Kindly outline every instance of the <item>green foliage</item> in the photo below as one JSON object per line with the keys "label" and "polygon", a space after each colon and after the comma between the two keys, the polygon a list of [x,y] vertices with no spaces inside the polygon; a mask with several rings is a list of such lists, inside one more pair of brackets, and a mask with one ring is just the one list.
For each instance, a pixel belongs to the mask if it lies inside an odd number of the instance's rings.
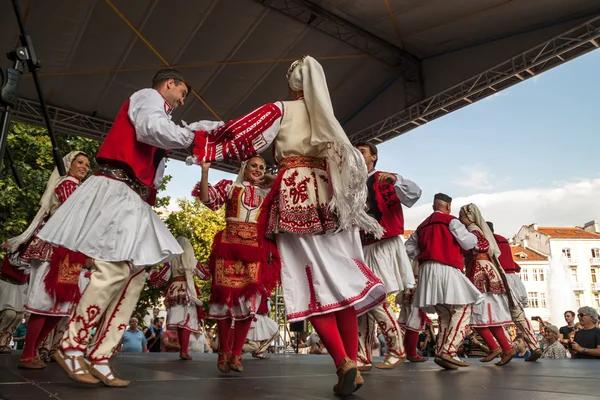
{"label": "green foliage", "polygon": [[[38,209],[38,203],[45,189],[46,183],[55,166],[52,155],[52,145],[45,128],[21,123],[11,123],[7,139],[8,147],[26,185],[22,190],[18,188],[13,178],[8,161],[5,157],[0,179],[0,242],[19,234],[26,228],[35,215]],[[94,157],[100,144],[94,140],[68,135],[57,135],[58,146],[63,156],[74,150],[80,150],[89,155],[93,169],[94,165]]]}
{"label": "green foliage", "polygon": [[[186,199],[178,199],[177,203],[180,210],[172,213],[168,215],[164,222],[170,230],[174,237],[184,236],[189,239],[195,252],[195,256],[198,260],[203,262],[208,259],[215,234],[225,228],[224,209],[215,212],[207,208],[201,203],[197,201],[190,201]],[[135,309],[134,315],[141,321],[147,314],[148,309],[159,305],[162,296],[165,288],[153,288],[147,282],[141,294]],[[203,302],[204,311],[208,311],[209,300],[210,296],[210,281],[195,280],[200,285],[201,293],[199,297]],[[154,268],[160,268],[160,266]]]}

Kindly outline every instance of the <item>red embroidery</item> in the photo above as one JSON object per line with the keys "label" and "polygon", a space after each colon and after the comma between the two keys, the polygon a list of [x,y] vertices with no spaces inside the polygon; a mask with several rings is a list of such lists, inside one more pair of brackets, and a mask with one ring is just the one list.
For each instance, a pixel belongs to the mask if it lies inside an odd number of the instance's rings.
{"label": "red embroidery", "polygon": [[77,188],[79,184],[72,180],[67,178],[60,183],[55,189],[55,193],[57,194],[58,200],[62,205],[67,199]]}
{"label": "red embroidery", "polygon": [[99,306],[95,305],[90,305],[85,311],[86,315],[74,315],[70,323],[83,324],[77,331],[77,335],[73,338],[73,341],[83,348],[87,347],[88,343],[88,339],[91,333],[91,329],[97,326],[97,320],[101,314],[101,310]]}
{"label": "red embroidery", "polygon": [[305,271],[309,287],[310,295],[310,299],[308,307],[309,311],[317,311],[322,308],[322,304],[319,302],[317,300],[313,277],[312,270],[308,264],[305,268]]}

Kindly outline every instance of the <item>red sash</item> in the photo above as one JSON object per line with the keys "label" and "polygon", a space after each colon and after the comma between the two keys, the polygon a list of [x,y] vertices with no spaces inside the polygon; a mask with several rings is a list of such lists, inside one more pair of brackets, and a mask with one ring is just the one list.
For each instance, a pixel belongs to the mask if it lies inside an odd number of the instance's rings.
{"label": "red sash", "polygon": [[53,295],[59,303],[68,302],[76,302],[80,299],[79,280],[82,267],[85,263],[86,258],[83,254],[72,251],[62,247],[55,247],[52,256],[50,263],[50,268],[44,280],[45,287],[48,294]]}

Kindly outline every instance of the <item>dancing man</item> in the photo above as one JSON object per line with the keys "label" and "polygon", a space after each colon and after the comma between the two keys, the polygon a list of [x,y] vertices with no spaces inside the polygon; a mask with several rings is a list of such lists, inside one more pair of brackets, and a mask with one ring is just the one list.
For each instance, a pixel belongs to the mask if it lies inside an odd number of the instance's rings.
{"label": "dancing man", "polygon": [[385,287],[365,264],[358,229],[382,234],[380,224],[365,213],[367,171],[360,153],[354,148],[334,115],[324,72],[321,66],[314,58],[307,56],[293,63],[287,73],[290,101],[267,104],[217,130],[206,132],[206,141],[200,152],[195,152],[196,163],[226,159],[247,159],[274,143],[274,157],[279,167],[278,176],[266,201],[269,207],[263,215],[267,234],[275,234],[282,261],[282,283],[288,321],[293,322],[309,319],[337,366],[338,381],[333,390],[339,395],[348,395],[361,386],[363,381],[356,368],[358,345],[358,327],[357,316],[380,304],[385,298]]}
{"label": "dancing man", "polygon": [[242,164],[236,181],[222,180],[213,186],[208,183],[209,163],[203,163],[201,181],[197,184],[192,194],[197,197],[209,208],[215,211],[226,205],[226,228],[215,236],[209,261],[210,273],[212,277],[210,305],[208,317],[217,320],[219,343],[218,369],[223,373],[243,371],[242,358],[242,350],[253,319],[264,299],[268,298],[280,281],[281,261],[274,241],[265,237],[257,221],[260,215],[267,212],[264,201],[268,191],[258,186],[264,175],[266,167],[265,161],[260,157],[254,157]]}
{"label": "dancing man", "polygon": [[5,255],[0,268],[0,354],[10,354],[12,351],[10,344],[14,332],[25,316],[24,304],[28,288],[27,284],[30,270],[27,264],[18,265],[11,263],[9,255]]}
{"label": "dancing man", "polygon": [[466,334],[466,328],[469,323],[473,304],[479,301],[482,297],[478,290],[464,275],[464,265],[463,250],[471,250],[477,243],[477,237],[468,231],[463,223],[471,223],[462,216],[460,221],[451,215],[451,197],[440,192],[434,196],[433,208],[434,212],[424,220],[406,242],[408,256],[419,261],[419,272],[417,289],[414,304],[426,313],[438,313],[439,330],[434,361],[444,369],[456,369],[460,367],[467,367],[471,364],[458,359],[457,351]]}
{"label": "dancing man", "polygon": [[[158,265],[184,252],[168,229],[151,208],[164,171],[164,156],[167,149],[188,148],[197,145],[195,130],[211,128],[218,124],[211,122],[198,122],[186,127],[181,127],[171,121],[170,115],[176,107],[183,105],[190,88],[179,71],[165,68],[155,74],[151,87],[137,91],[122,106],[97,155],[98,169],[61,207],[38,234],[41,240],[79,252],[90,258],[94,271],[67,328],[60,350],[56,352],[55,359],[73,380],[83,383],[94,384],[101,381],[108,386],[127,386],[130,382],[116,378],[108,362],[117,347],[137,301],[145,280],[145,266]],[[91,342],[90,337],[94,328],[98,328]]]}
{"label": "dancing man", "polygon": [[[384,234],[379,240],[372,234],[361,232],[361,238],[366,264],[384,284],[387,295],[393,294],[414,288],[415,283],[412,267],[401,236],[404,232],[404,224],[403,205],[409,208],[417,202],[421,195],[421,189],[413,182],[399,175],[375,170],[378,159],[378,152],[376,146],[370,143],[360,143],[355,146],[362,153],[368,172],[367,186],[368,194],[367,206],[369,215],[376,219],[384,229]],[[384,361],[374,366],[381,369],[391,369],[403,362],[406,358],[402,334],[395,315],[388,302],[384,302],[358,318],[359,330],[358,370],[367,371],[371,369],[371,353],[376,325],[380,328],[386,339],[386,352]]]}
{"label": "dancing man", "polygon": [[460,211],[461,220],[467,219],[467,229],[477,237],[477,245],[466,254],[466,275],[484,297],[483,301],[473,306],[470,325],[485,341],[490,351],[488,355],[479,361],[488,363],[501,354],[501,360],[495,364],[501,366],[505,365],[515,356],[516,351],[512,346],[503,327],[511,322],[509,303],[510,291],[506,284],[504,273],[498,262],[498,257],[500,253],[493,236],[481,214],[477,206],[473,204],[469,204],[462,207]]}
{"label": "dancing man", "polygon": [[202,309],[202,301],[198,298],[199,290],[194,281],[194,276],[204,279],[207,274],[195,257],[194,250],[189,240],[184,237],[178,237],[177,241],[184,251],[184,253],[165,265],[158,271],[153,271],[150,276],[150,284],[154,287],[161,287],[170,282],[164,294],[164,304],[167,309],[167,329],[176,329],[179,343],[181,347],[179,356],[183,360],[193,360],[188,351],[190,333],[197,333],[201,331],[200,322],[205,315]]}
{"label": "dancing man", "polygon": [[513,259],[511,248],[507,239],[499,234],[495,234],[493,223],[488,221],[487,224],[493,235],[499,249],[500,253],[498,260],[505,272],[506,278],[512,297],[512,304],[510,304],[510,312],[513,323],[518,327],[523,334],[523,338],[528,346],[531,352],[530,356],[525,359],[525,361],[532,362],[537,361],[543,354],[536,334],[531,323],[525,314],[524,308],[528,306],[528,298],[527,291],[518,274],[521,268]]}
{"label": "dancing man", "polygon": [[252,354],[252,357],[265,360],[269,358],[263,354],[269,346],[275,339],[279,333],[279,326],[273,319],[269,318],[270,303],[270,299],[268,298],[261,303],[253,320],[253,323],[248,333],[246,342],[243,348],[243,352]]}

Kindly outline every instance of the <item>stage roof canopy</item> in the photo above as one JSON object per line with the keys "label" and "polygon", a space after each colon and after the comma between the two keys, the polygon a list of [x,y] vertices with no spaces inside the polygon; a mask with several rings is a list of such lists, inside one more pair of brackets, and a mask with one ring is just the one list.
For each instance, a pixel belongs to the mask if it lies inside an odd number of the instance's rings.
{"label": "stage roof canopy", "polygon": [[[20,4],[38,57],[42,62],[40,73],[43,91],[57,132],[68,132],[101,140],[123,102],[137,89],[149,86],[154,72],[168,64],[180,69],[195,89],[184,107],[175,111],[174,120],[231,119],[267,102],[284,99],[287,94],[285,72],[292,61],[307,54],[319,59],[325,68],[336,114],[352,140],[382,142],[599,47],[600,27],[600,2],[592,0],[259,0],[21,0]],[[26,74],[21,81],[19,104],[14,111],[14,119],[43,125],[32,78]],[[9,51],[17,45],[18,29],[10,1],[0,3],[0,50]],[[175,152],[176,158],[183,159],[185,152]]]}

